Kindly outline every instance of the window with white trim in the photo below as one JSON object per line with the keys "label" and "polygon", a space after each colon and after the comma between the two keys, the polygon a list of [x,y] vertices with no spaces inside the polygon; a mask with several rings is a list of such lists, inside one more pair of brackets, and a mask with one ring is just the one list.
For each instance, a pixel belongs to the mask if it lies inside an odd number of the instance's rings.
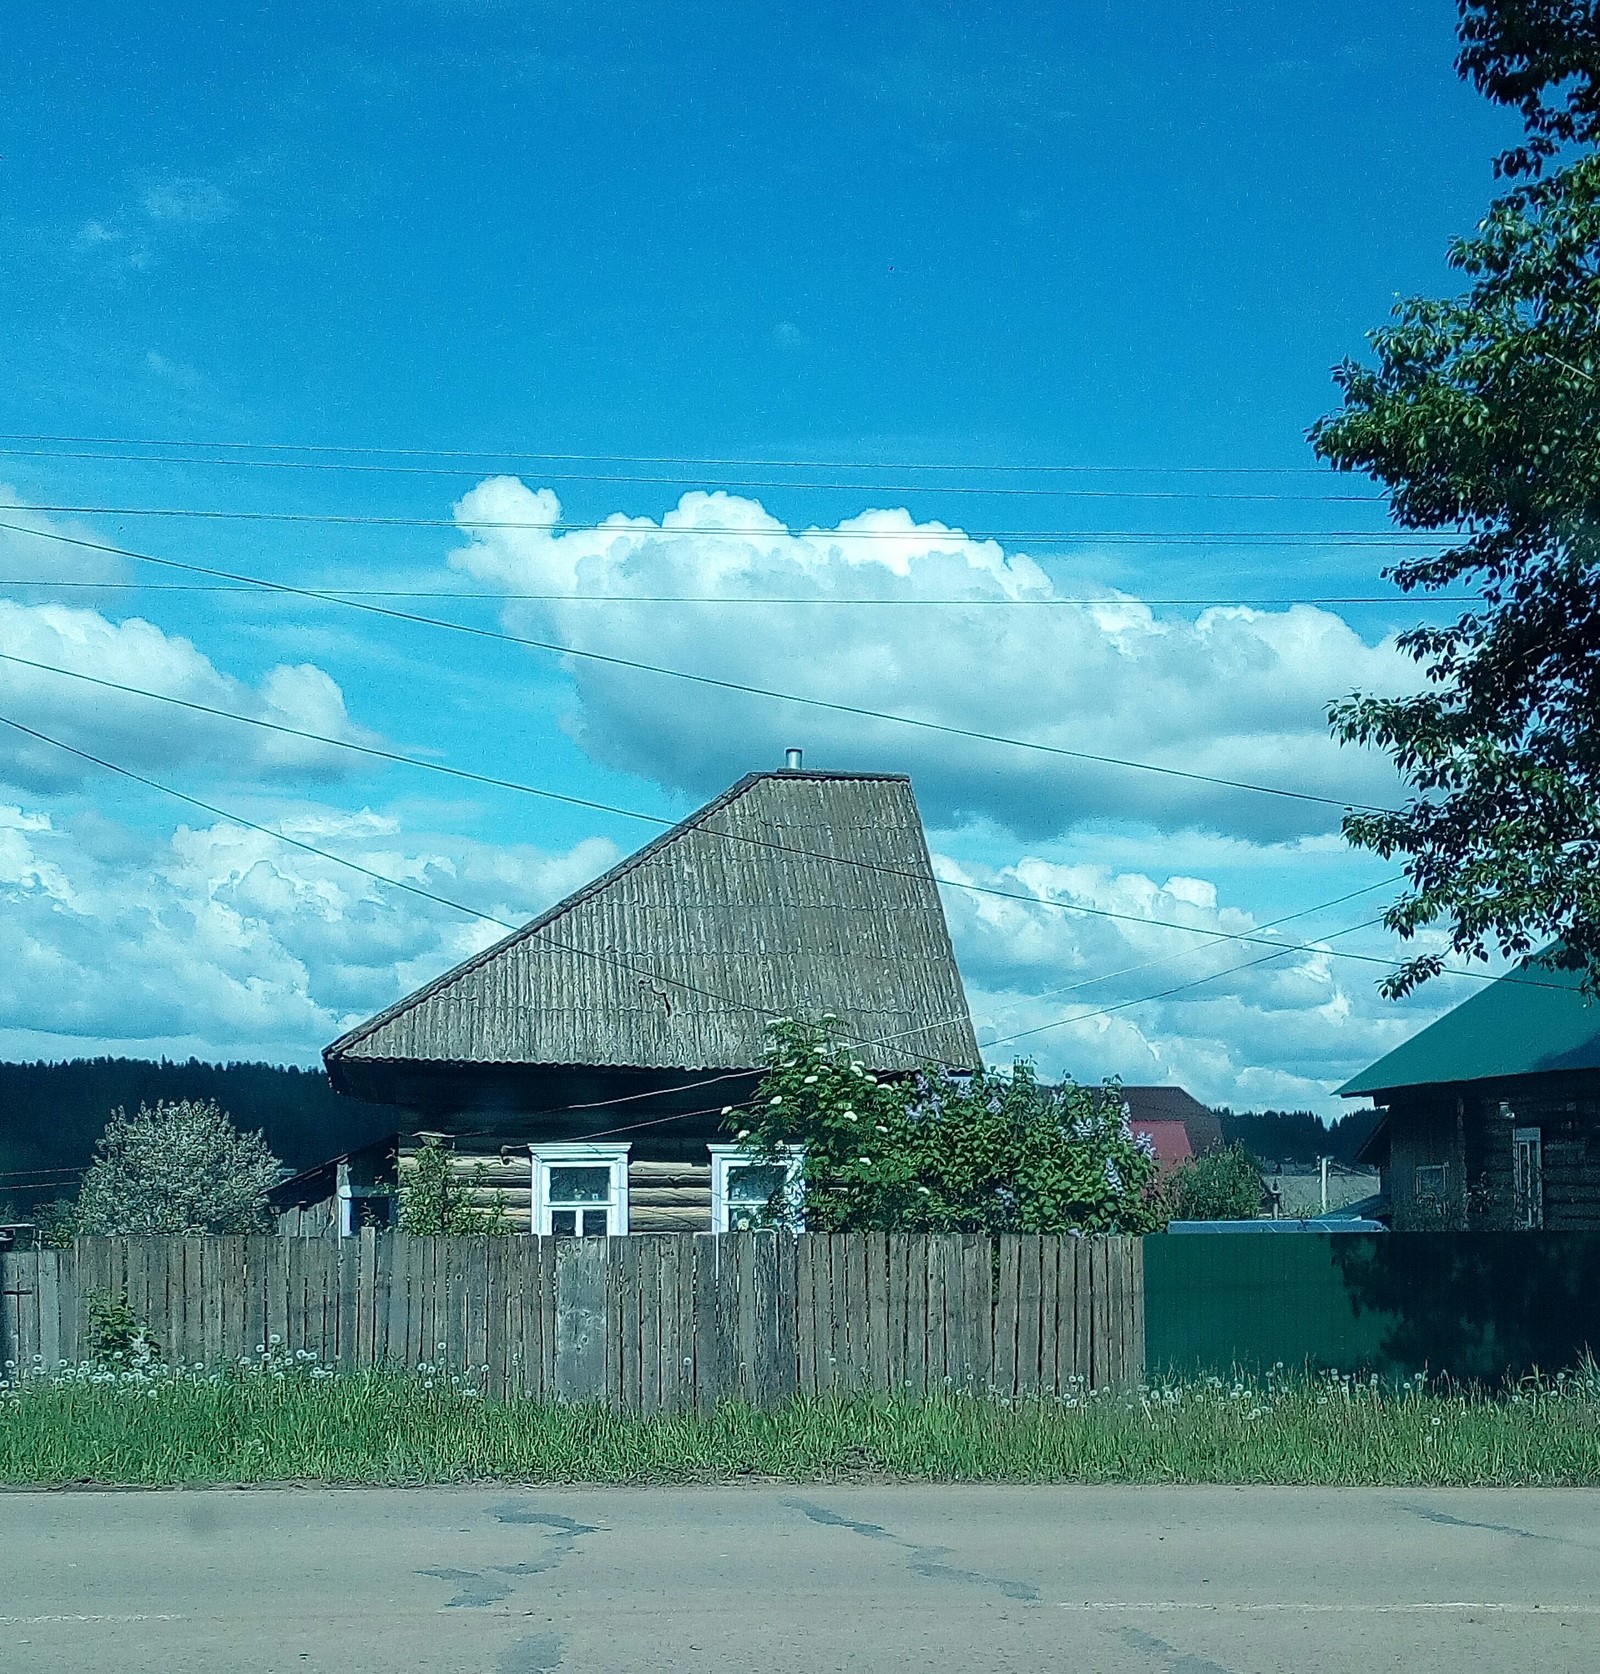
{"label": "window with white trim", "polygon": [[775,1160],[755,1159],[739,1145],[711,1145],[712,1203],[712,1228],[719,1233],[782,1225],[796,1231],[803,1230],[803,1147],[791,1148]]}
{"label": "window with white trim", "polygon": [[628,1233],[628,1146],[554,1143],[530,1147],[532,1166],[532,1231],[545,1236],[607,1237]]}

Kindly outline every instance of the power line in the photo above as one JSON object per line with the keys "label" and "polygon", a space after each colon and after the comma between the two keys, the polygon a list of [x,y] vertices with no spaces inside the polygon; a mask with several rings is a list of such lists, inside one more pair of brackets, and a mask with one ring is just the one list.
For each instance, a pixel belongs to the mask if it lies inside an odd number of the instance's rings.
{"label": "power line", "polygon": [[[1271,492],[1219,492],[1208,489],[1160,489],[1072,488],[934,483],[820,482],[802,479],[728,478],[722,481],[695,480],[693,486],[714,490],[743,489],[994,497],[1135,500],[1145,501],[1200,500],[1318,504],[1386,504],[1382,497],[1368,494],[1287,494]],[[0,456],[235,469],[301,470],[328,473],[396,475],[455,478],[483,476],[483,467],[405,465],[299,459],[213,458],[0,447]],[[688,480],[681,476],[541,470],[538,480],[548,482],[683,487]]]}
{"label": "power line", "polygon": [[[1237,939],[1232,933],[1220,932],[1197,946],[1158,956],[1118,970],[1083,979],[1079,982],[1048,990],[1028,997],[1036,1002],[1053,998],[1154,967],[1189,958],[1195,954]],[[1372,892],[1404,880],[1399,877],[1390,877],[1348,892],[1330,900],[1297,910],[1256,926],[1258,933],[1281,927],[1284,924],[1325,911]],[[873,1043],[877,1045],[893,1042],[943,1026],[958,1019],[943,1019],[902,1031]],[[1042,1027],[1047,1028],[1080,1020],[1072,1018],[1063,1018]],[[1325,951],[1314,944],[1308,944],[1300,950],[1320,952]],[[1002,1044],[1018,1036],[1004,1036],[989,1045]],[[1382,923],[1380,918],[1352,928],[1368,928],[1374,923]],[[1284,944],[1276,944],[1278,951],[1288,951]],[[1263,934],[1256,939],[1263,942],[1268,940]],[[1351,931],[1341,931],[1334,934],[1343,935]],[[1097,1016],[1102,1014],[1097,1012],[1088,1015]],[[1267,957],[1277,957],[1275,952]],[[1220,976],[1227,972],[1213,973]]]}
{"label": "power line", "polygon": [[[926,524],[908,529],[758,529],[713,525],[662,525],[639,519],[599,523],[564,520],[490,519],[200,508],[41,503],[0,505],[0,511],[18,515],[37,514],[167,518],[324,525],[343,527],[523,531],[557,534],[585,533],[649,539],[716,536],[757,541],[825,541],[839,543],[882,540],[934,541],[946,537],[979,544],[988,541],[1013,545],[1068,541],[1101,541],[1116,544],[1182,544],[1230,542],[1272,545],[1294,544],[1374,546],[1448,542],[1464,537],[1448,532],[1393,530],[1173,530],[1097,529],[993,530],[979,534],[947,526],[935,529]],[[15,532],[44,536],[46,531],[18,527]]]}
{"label": "power line", "polygon": [[[679,822],[434,762],[234,712],[2,652],[0,660],[55,674],[106,689],[170,704],[200,713],[497,788],[510,790],[666,827]],[[1317,944],[1282,944],[1256,933],[1226,932],[1035,895],[1025,895],[963,880],[935,880],[943,886],[1024,905],[1207,936],[1214,939],[1269,946],[1284,952],[1327,953]],[[707,826],[700,828],[708,835],[780,853],[905,879],[921,880],[923,874],[852,857],[822,854]],[[233,815],[2,716],[0,722],[138,782],[272,837],[282,834]],[[455,901],[376,873],[366,874],[508,928],[516,928]],[[1332,956],[1396,969],[1400,960],[1340,951]],[[291,837],[282,840],[361,871],[365,869]],[[1499,979],[1469,970],[1449,973],[1487,982]]]}
{"label": "power line", "polygon": [[836,470],[854,469],[947,471],[973,473],[1272,475],[1313,475],[1326,480],[1328,468],[1308,466],[1232,466],[1174,465],[933,463],[922,461],[885,461],[667,455],[566,452],[531,452],[507,449],[406,448],[356,444],[209,441],[167,438],[95,437],[70,435],[0,433],[0,441],[95,446],[175,447],[194,450],[368,455],[373,457],[426,458],[675,465],[750,468]]}
{"label": "power line", "polygon": [[[256,822],[195,797],[6,717],[0,715],[0,723],[85,761],[208,813],[337,865],[345,867],[375,881],[433,901],[506,929],[505,921],[420,886],[379,873],[347,858]],[[1157,995],[1141,997],[1074,1018],[1065,1018],[989,1042],[990,1046],[1004,1044],[1056,1027],[1085,1021],[1178,992],[1295,951],[1307,951],[1330,954],[1335,950],[1318,947],[1297,947],[1293,944],[1273,945],[1268,953],[1245,964],[1174,986]],[[572,947],[549,938],[545,932],[537,932],[554,947],[609,964],[631,975],[649,975],[655,980],[755,1012],[770,1021],[772,1014],[747,1002],[735,1001],[688,983],[646,972],[606,955]],[[728,1071],[716,1075],[634,1096],[635,1099],[680,1094],[698,1087],[726,1081],[733,1078]],[[702,1112],[675,1112],[668,1116],[623,1127],[601,1130],[584,1137],[595,1138],[684,1119],[688,1115],[708,1113]],[[945,1060],[912,1051],[903,1051],[903,1055],[948,1069],[953,1067]],[[921,1031],[907,1031],[868,1043],[852,1042],[868,1049],[893,1043],[907,1034]],[[1346,934],[1382,921],[1373,920],[1337,933]],[[1213,939],[1262,940],[1257,938],[1227,936]],[[1303,911],[1313,912],[1338,902],[1330,902]],[[1372,960],[1394,966],[1395,961]],[[1343,955],[1347,957],[1366,958],[1371,956]],[[570,1109],[585,1108],[574,1104]]]}
{"label": "power line", "polygon": [[[1099,765],[1110,766],[1229,789],[1342,809],[1357,807],[1370,812],[1389,811],[1313,793],[1229,779],[1220,776],[997,734],[831,700],[789,693],[572,646],[394,609],[350,597],[336,600],[348,608],[384,618],[518,646],[743,695],[764,698],[858,718],[882,721],[933,733]],[[55,532],[41,532],[42,538],[77,547],[116,555],[156,566],[258,587],[275,593],[329,600],[334,596],[237,572],[163,558]],[[14,525],[0,523],[0,529],[15,529]]]}
{"label": "power line", "polygon": [[[518,602],[572,604],[815,607],[962,608],[1167,606],[1201,608],[1286,608],[1296,606],[1384,605],[1410,608],[1435,605],[1482,604],[1478,595],[1440,594],[1419,598],[1397,593],[1385,595],[1313,595],[1259,598],[1093,594],[1034,596],[784,596],[709,594],[551,593],[439,589],[318,587],[309,590],[310,596],[335,603],[345,599],[415,599],[497,603]],[[48,587],[75,590],[257,595],[256,588],[234,584],[161,583],[138,580],[83,580],[46,577],[0,577],[0,587]]]}
{"label": "power line", "polygon": [[[0,716],[0,724],[106,770],[212,815],[358,873],[374,881],[456,910],[515,935],[530,933],[530,926],[514,924],[420,885],[390,877],[337,854],[214,805],[5,716]],[[776,1014],[758,1006],[616,958],[608,954],[563,943],[542,930],[531,931],[554,949],[610,966],[633,978],[661,983],[770,1020]]]}
{"label": "power line", "polygon": [[[1174,985],[1156,993],[1143,995],[1072,1017],[1063,1017],[1000,1037],[985,1044],[987,1048],[1010,1043],[1059,1028],[1083,1023],[1166,998],[1176,994],[1267,963],[1290,951],[1287,946],[1245,962]],[[1325,940],[1354,933],[1383,923],[1381,916],[1331,933]],[[1343,955],[1335,950],[1320,948],[1313,950],[1337,957]],[[1467,975],[1476,973],[1456,972],[1451,974]]]}
{"label": "power line", "polygon": [[[464,781],[669,828],[680,822],[633,810],[370,745],[236,712],[1,651],[0,661],[66,677],[102,689],[157,701],[190,711]],[[940,880],[949,887],[1018,903],[1197,934],[1210,934],[1200,927],[1009,891],[959,880]],[[922,874],[853,857],[825,855],[760,838],[704,827],[708,835],[800,858],[816,860],[904,879],[919,879]],[[1241,933],[1223,933],[1228,940],[1252,940]]]}

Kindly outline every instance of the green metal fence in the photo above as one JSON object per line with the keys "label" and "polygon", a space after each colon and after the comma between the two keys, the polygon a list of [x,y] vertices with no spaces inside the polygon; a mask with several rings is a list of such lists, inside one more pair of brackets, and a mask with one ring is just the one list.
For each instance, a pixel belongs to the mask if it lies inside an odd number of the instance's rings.
{"label": "green metal fence", "polygon": [[1591,1350],[1600,1358],[1600,1233],[1466,1233],[1159,1235],[1145,1239],[1146,1364],[1149,1375],[1261,1371],[1276,1364],[1405,1376],[1421,1371],[1484,1382],[1573,1367]]}

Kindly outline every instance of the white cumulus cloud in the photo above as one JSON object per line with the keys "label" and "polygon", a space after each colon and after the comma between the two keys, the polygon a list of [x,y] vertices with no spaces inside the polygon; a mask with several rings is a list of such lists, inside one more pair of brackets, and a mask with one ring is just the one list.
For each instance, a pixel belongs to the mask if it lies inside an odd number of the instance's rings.
{"label": "white cumulus cloud", "polygon": [[[334,746],[228,720],[93,683],[96,679],[336,739],[361,743],[372,737],[350,719],[338,683],[315,665],[279,665],[254,685],[222,672],[192,642],[135,616],[118,622],[89,609],[56,603],[28,604],[0,597],[0,714],[47,737],[138,770],[202,764],[228,780],[328,780],[349,774],[360,759]],[[88,763],[12,727],[0,726],[0,781],[31,788],[74,785],[95,771]]]}
{"label": "white cumulus cloud", "polygon": [[[400,890],[228,820],[178,828],[166,837],[64,821],[24,802],[0,806],[0,1048],[8,1056],[76,1056],[100,1050],[309,1061],[338,1033],[505,933],[499,925]],[[564,853],[409,833],[388,815],[313,807],[287,809],[273,823],[285,834],[515,926],[610,865],[617,850],[605,839],[586,839]]]}
{"label": "white cumulus cloud", "polygon": [[[818,767],[909,770],[935,824],[983,818],[1029,838],[1105,820],[1216,831],[1260,841],[1337,828],[1339,809],[961,737],[850,712],[870,708],[945,727],[1372,804],[1396,794],[1391,769],[1373,753],[1338,748],[1327,735],[1326,704],[1351,689],[1401,690],[1415,680],[1415,668],[1388,643],[1369,644],[1340,617],[1317,607],[1208,609],[1193,619],[1160,614],[1134,597],[1108,589],[1091,603],[1007,608],[1000,601],[1052,601],[1052,580],[1035,560],[899,510],[869,510],[832,528],[791,531],[755,501],[723,493],[689,493],[659,521],[615,515],[594,526],[564,531],[555,493],[500,476],[477,485],[455,508],[469,542],[451,561],[487,587],[553,597],[508,604],[508,621],[588,653],[659,665],[836,703],[831,711],[659,676],[577,655],[567,661],[580,706],[570,725],[595,759],[704,795],[800,742]],[[694,604],[622,603],[627,595],[688,595]],[[934,608],[917,602],[952,597],[964,603]],[[858,602],[794,606],[792,599]]]}

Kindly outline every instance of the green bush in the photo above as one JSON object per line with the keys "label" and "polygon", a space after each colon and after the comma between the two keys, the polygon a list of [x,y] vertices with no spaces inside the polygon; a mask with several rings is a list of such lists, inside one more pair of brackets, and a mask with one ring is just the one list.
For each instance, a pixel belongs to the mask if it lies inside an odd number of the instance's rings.
{"label": "green bush", "polygon": [[436,1136],[426,1137],[399,1189],[399,1224],[402,1231],[421,1235],[462,1234],[508,1235],[512,1230],[503,1194],[490,1192],[485,1161],[478,1159],[464,1180],[454,1169],[452,1149]]}
{"label": "green bush", "polygon": [[1181,1163],[1166,1182],[1166,1193],[1172,1219],[1183,1220],[1255,1219],[1261,1214],[1263,1190],[1259,1164],[1242,1145],[1237,1144]]}
{"label": "green bush", "polygon": [[86,1347],[90,1362],[98,1368],[135,1369],[148,1368],[161,1359],[160,1347],[147,1326],[139,1317],[125,1295],[106,1291],[91,1291],[87,1299],[88,1329]]}
{"label": "green bush", "polygon": [[801,1146],[806,1227],[820,1231],[865,1229],[977,1233],[1148,1232],[1165,1221],[1152,1151],[1133,1135],[1118,1089],[1041,1086],[1029,1065],[1018,1063],[1009,1075],[982,1071],[970,1077],[920,1074],[896,1081],[873,1076],[826,1019],[816,1025],[785,1021],[775,1026],[768,1068],[751,1108],[724,1111],[725,1121],[755,1161],[779,1161]]}

